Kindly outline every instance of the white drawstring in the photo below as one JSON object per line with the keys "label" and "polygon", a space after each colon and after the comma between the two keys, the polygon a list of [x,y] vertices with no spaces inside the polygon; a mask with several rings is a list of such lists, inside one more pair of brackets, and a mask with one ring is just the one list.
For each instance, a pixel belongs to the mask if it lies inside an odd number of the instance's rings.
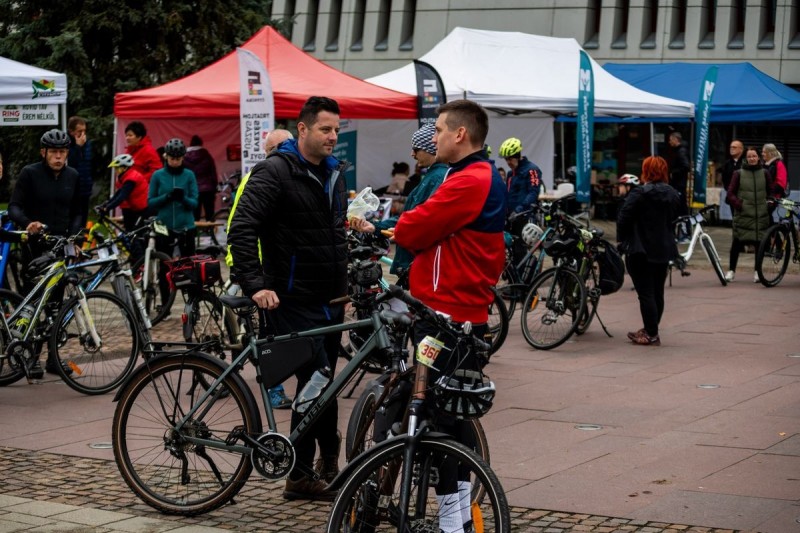
{"label": "white drawstring", "polygon": [[440,272],[440,263],[441,249],[441,245],[438,245],[435,253],[433,269],[433,289],[435,293],[438,288]]}

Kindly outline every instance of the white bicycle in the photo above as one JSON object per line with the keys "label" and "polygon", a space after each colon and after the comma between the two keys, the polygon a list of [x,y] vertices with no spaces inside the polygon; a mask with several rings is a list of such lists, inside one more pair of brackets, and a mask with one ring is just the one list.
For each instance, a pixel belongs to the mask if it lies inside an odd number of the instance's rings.
{"label": "white bicycle", "polygon": [[674,223],[676,229],[682,228],[685,235],[691,227],[691,237],[687,251],[679,255],[675,260],[670,262],[670,287],[672,284],[672,272],[673,268],[677,268],[681,273],[682,278],[691,274],[686,269],[696,246],[699,241],[720,282],[725,287],[727,284],[720,258],[712,239],[710,235],[704,231],[703,223],[706,222],[706,213],[716,211],[717,205],[710,205],[700,210],[697,214],[680,216]]}

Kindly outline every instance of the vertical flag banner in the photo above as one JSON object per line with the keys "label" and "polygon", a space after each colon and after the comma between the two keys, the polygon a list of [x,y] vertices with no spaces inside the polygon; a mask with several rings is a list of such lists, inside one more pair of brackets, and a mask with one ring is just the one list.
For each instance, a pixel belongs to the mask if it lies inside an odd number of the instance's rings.
{"label": "vertical flag banner", "polygon": [[240,128],[241,150],[241,167],[242,175],[246,174],[260,161],[264,160],[266,156],[264,149],[264,139],[268,133],[274,129],[274,102],[273,93],[269,76],[263,63],[253,52],[237,47],[237,53],[239,68],[240,94]]}
{"label": "vertical flag banner", "polygon": [[594,87],[592,66],[588,54],[581,50],[580,57],[578,102],[577,119],[577,167],[576,190],[576,200],[581,203],[589,203],[591,198],[591,184],[590,186],[593,141],[594,115]]}
{"label": "vertical flag banner", "polygon": [[418,60],[414,60],[416,76],[418,101],[418,114],[419,128],[428,123],[435,123],[436,119],[436,110],[439,105],[446,103],[446,97],[442,81],[437,71],[429,64]]}
{"label": "vertical flag banner", "polygon": [[701,86],[698,102],[695,112],[695,119],[697,131],[695,138],[694,157],[693,202],[705,205],[706,201],[706,188],[708,157],[709,135],[709,122],[712,99],[717,77],[718,67],[712,66],[707,71]]}

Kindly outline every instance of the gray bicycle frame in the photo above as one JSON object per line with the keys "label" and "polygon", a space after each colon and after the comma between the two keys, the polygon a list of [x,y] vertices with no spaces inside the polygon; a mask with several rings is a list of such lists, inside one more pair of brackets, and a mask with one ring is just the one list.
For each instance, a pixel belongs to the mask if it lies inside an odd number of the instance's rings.
{"label": "gray bicycle frame", "polygon": [[[224,379],[246,361],[261,346],[273,342],[302,337],[310,337],[342,332],[363,327],[373,327],[373,332],[344,368],[336,376],[319,397],[315,399],[296,428],[290,434],[289,439],[293,444],[316,419],[332,399],[338,395],[352,376],[357,372],[360,366],[374,350],[381,350],[389,348],[391,344],[382,316],[382,311],[374,310],[369,318],[351,322],[282,335],[269,339],[259,339],[251,338],[247,348],[241,352],[199,398],[192,407],[175,425],[173,429],[180,431],[186,423],[196,415],[206,400],[213,394]],[[252,448],[247,446],[229,445],[222,441],[210,440],[184,435],[185,440],[194,444],[241,453],[250,453]],[[267,390],[262,383],[260,365],[256,364],[255,368],[264,407],[266,412],[269,430],[277,433],[277,428]]]}

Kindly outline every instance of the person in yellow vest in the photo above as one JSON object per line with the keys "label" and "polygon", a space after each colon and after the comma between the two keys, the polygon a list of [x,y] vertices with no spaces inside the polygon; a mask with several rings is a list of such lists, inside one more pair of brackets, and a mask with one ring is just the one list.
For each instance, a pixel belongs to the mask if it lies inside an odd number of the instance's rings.
{"label": "person in yellow vest", "polygon": [[[279,129],[268,133],[265,139],[265,153],[269,154],[276,150],[279,145],[284,141],[288,139],[293,139],[292,133],[287,130]],[[269,389],[268,393],[272,407],[279,409],[289,409],[293,401],[287,397],[283,385],[280,384],[273,388]],[[238,204],[238,201],[250,176],[249,171],[242,179],[237,188],[233,204],[226,225],[226,234],[229,229],[232,219]],[[230,245],[227,245],[227,251],[225,260],[228,267],[233,267],[233,258],[230,249]],[[260,242],[259,244],[259,257],[261,257]]]}

